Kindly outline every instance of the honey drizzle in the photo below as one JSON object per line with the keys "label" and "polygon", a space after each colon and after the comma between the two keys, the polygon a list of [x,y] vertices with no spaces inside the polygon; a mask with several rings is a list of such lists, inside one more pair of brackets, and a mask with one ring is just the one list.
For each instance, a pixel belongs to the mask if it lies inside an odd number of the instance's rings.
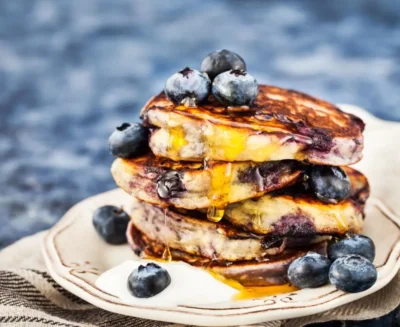
{"label": "honey drizzle", "polygon": [[299,289],[292,285],[288,284],[268,286],[254,287],[248,287],[244,286],[235,280],[229,279],[223,276],[212,271],[208,270],[208,271],[214,278],[223,283],[239,291],[233,295],[232,300],[246,300],[259,298],[276,295],[295,292]]}
{"label": "honey drizzle", "polygon": [[294,286],[289,284],[285,284],[283,285],[279,285],[260,287],[246,287],[233,296],[232,300],[248,300],[253,299],[282,294],[295,292],[299,289]]}
{"label": "honey drizzle", "polygon": [[169,247],[167,243],[164,250],[164,251],[162,255],[161,259],[165,261],[170,262],[172,261],[172,255]]}
{"label": "honey drizzle", "polygon": [[261,228],[262,224],[262,215],[259,209],[255,209],[254,211],[253,220],[253,225],[257,228]]}
{"label": "honey drizzle", "polygon": [[[212,271],[211,268],[212,262],[217,260],[213,258],[203,269],[209,273],[213,277],[217,280],[233,288],[238,291],[238,292],[233,295],[232,300],[248,300],[289,293],[295,292],[299,289],[292,285],[288,284],[256,287],[252,287],[244,286],[237,281],[232,279],[227,278],[219,274]],[[147,260],[152,260],[160,262],[170,262],[173,260],[164,259],[164,253],[162,258],[152,257],[146,257]],[[164,250],[165,253],[168,250]]]}
{"label": "honey drizzle", "polygon": [[[169,245],[167,241],[165,241],[165,246],[161,259],[167,261],[167,262],[171,262],[172,260],[172,256]],[[167,226],[167,218],[168,208],[164,208],[164,225]]]}
{"label": "honey drizzle", "polygon": [[212,127],[212,133],[204,135],[206,139],[207,144],[209,153],[211,154],[211,158],[220,158],[221,156],[227,161],[235,161],[242,153],[246,149],[246,145],[248,137],[248,135],[239,130],[232,128],[224,126],[218,126],[218,128]]}
{"label": "honey drizzle", "polygon": [[348,224],[346,218],[341,215],[340,213],[334,212],[333,211],[333,216],[337,225],[338,228],[341,233],[346,232],[348,229]]}
{"label": "honey drizzle", "polygon": [[164,208],[164,225],[167,226],[167,218],[168,208]]}
{"label": "honey drizzle", "polygon": [[212,206],[208,208],[207,212],[207,216],[208,220],[215,222],[217,222],[221,221],[225,213],[225,209],[219,209],[214,206]]}
{"label": "honey drizzle", "polygon": [[232,175],[232,163],[214,164],[216,165],[211,164],[208,169],[211,175],[211,185],[208,196],[210,201],[210,206],[207,212],[207,218],[211,221],[215,222],[219,222],[223,217],[225,212],[225,208],[229,202],[229,198]]}
{"label": "honey drizzle", "polygon": [[188,144],[188,143],[185,138],[185,132],[183,127],[181,126],[177,126],[175,127],[171,127],[169,130],[169,136],[167,146],[167,154],[172,157],[176,157],[180,152],[182,148],[183,147]]}

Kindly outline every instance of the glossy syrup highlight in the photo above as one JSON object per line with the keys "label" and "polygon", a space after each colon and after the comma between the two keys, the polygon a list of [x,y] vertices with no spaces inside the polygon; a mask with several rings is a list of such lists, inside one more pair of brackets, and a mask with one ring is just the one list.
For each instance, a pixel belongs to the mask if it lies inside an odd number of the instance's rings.
{"label": "glossy syrup highlight", "polygon": [[232,172],[232,163],[220,163],[212,164],[208,163],[209,167],[208,170],[210,173],[211,181],[211,185],[208,196],[210,201],[210,206],[207,212],[207,218],[211,221],[215,222],[219,222],[224,216],[225,208],[229,202],[229,198],[231,186]]}

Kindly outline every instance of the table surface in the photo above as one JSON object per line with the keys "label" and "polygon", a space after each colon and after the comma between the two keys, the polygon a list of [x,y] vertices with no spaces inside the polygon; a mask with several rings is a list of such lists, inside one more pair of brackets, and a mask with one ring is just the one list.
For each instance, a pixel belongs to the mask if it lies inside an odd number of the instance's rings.
{"label": "table surface", "polygon": [[236,51],[245,58],[250,72],[261,82],[301,90],[336,103],[351,103],[365,108],[381,118],[400,120],[400,2],[396,0],[310,1],[206,1],[182,0],[178,1],[78,0],[60,1],[33,0],[29,1],[0,1],[0,224],[0,248],[21,237],[52,226],[70,206],[86,197],[116,187],[108,171],[112,160],[107,148],[107,137],[120,122],[138,120],[138,110],[151,95],[160,91],[169,75],[187,65],[197,68],[205,55],[214,49],[225,48]]}

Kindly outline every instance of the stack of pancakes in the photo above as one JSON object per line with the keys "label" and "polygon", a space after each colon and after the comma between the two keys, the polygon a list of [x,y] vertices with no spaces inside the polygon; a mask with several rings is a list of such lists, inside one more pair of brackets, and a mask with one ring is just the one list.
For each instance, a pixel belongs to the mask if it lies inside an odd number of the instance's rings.
{"label": "stack of pancakes", "polygon": [[[331,104],[298,92],[260,84],[258,97],[252,107],[223,107],[211,97],[206,104],[197,107],[175,106],[163,93],[150,99],[141,112],[142,121],[151,131],[149,142],[152,153],[133,159],[116,159],[112,167],[113,177],[119,186],[134,197],[130,225],[127,232],[128,239],[135,252],[145,258],[162,258],[168,260],[182,260],[196,266],[203,267],[247,286],[277,285],[287,283],[287,266],[295,259],[311,251],[325,254],[329,239],[351,232],[359,233],[363,227],[364,206],[369,194],[368,180],[359,172],[347,166],[360,160],[362,156],[364,123],[358,118],[343,112]],[[352,190],[348,198],[336,204],[324,203],[305,187],[311,165],[328,165],[341,166],[351,180]]]}

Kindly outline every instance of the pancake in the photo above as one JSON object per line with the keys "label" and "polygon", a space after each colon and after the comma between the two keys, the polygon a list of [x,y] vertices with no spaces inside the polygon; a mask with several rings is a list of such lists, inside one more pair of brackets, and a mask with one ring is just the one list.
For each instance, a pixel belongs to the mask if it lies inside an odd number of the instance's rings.
{"label": "pancake", "polygon": [[[326,255],[327,251],[327,241],[321,241],[321,242],[291,249],[287,249],[278,255],[266,257],[262,260],[255,260],[231,262],[227,261],[218,261],[203,257],[191,254],[171,248],[170,252],[172,260],[183,261],[188,263],[194,266],[203,268],[229,279],[237,281],[244,286],[263,286],[280,285],[288,283],[287,272],[288,267],[292,261],[299,257],[303,256],[310,251]],[[155,259],[159,260],[163,255],[165,250],[165,245],[150,238],[137,229],[132,222],[128,227],[127,234],[128,241],[135,253],[139,256],[145,259]]]}
{"label": "pancake", "polygon": [[363,226],[363,213],[365,202],[369,195],[369,185],[365,176],[356,170],[349,167],[343,167],[351,182],[352,186],[351,194],[349,198],[337,204],[329,204],[321,202],[312,195],[303,190],[299,192],[293,187],[268,194],[256,199],[251,199],[230,205],[226,208],[224,219],[235,225],[254,233],[284,236],[295,236],[319,234],[341,234],[349,232],[360,233]]}
{"label": "pancake", "polygon": [[163,92],[151,99],[142,109],[141,114],[144,124],[154,129],[150,138],[150,147],[155,155],[166,157],[176,161],[202,161],[206,159],[218,161],[251,161],[260,162],[290,159],[318,164],[342,166],[352,164],[360,160],[362,156],[364,123],[357,117],[342,111],[330,103],[299,92],[260,84],[258,96],[253,107],[223,107],[211,96],[206,104],[196,107],[175,106]]}
{"label": "pancake", "polygon": [[[300,163],[293,161],[268,162],[264,163],[242,162],[227,163],[223,162],[208,162],[204,168],[204,162],[176,162],[149,154],[133,159],[116,159],[111,168],[112,174],[118,186],[130,194],[143,201],[164,206],[172,206],[189,209],[207,208],[211,206],[223,207],[231,203],[258,196],[291,185],[300,179],[306,167]],[[169,193],[161,184],[169,183]]]}
{"label": "pancake", "polygon": [[323,237],[313,234],[306,238],[296,239],[295,237],[285,238],[266,238],[261,235],[256,235],[237,228],[226,222],[211,222],[205,219],[205,215],[198,212],[190,212],[182,213],[166,209],[134,199],[132,204],[131,217],[131,222],[135,228],[152,240],[167,245],[172,249],[178,250],[192,255],[204,257],[211,260],[226,261],[260,260],[267,256],[271,256],[279,254],[292,245],[298,246],[300,241],[306,245],[318,242],[329,237]]}

